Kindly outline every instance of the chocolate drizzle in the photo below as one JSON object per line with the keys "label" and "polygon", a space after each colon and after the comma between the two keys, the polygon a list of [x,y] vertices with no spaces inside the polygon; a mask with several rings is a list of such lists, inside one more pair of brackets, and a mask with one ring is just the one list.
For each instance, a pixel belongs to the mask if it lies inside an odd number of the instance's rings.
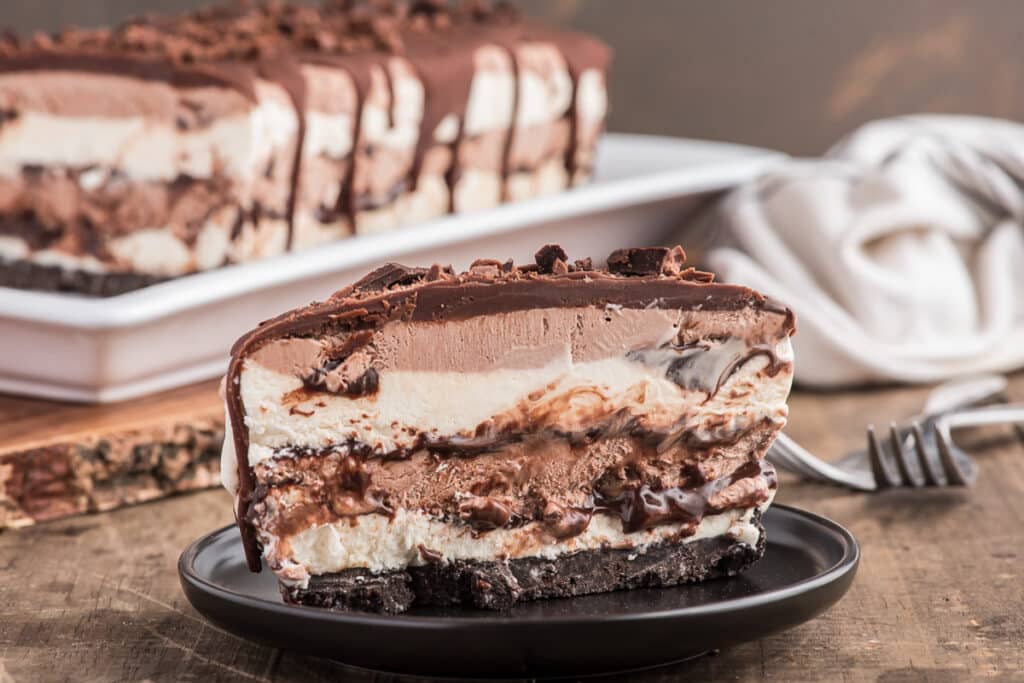
{"label": "chocolate drizzle", "polygon": [[768,357],[768,363],[761,372],[771,378],[790,365],[790,361],[779,359],[773,343],[757,342],[750,344],[739,338],[730,338],[713,343],[707,340],[696,341],[681,345],[670,342],[658,349],[639,349],[631,351],[627,356],[630,360],[655,366],[666,365],[665,376],[684,389],[707,392],[706,402],[711,400],[737,371],[754,358],[761,356]]}
{"label": "chocolate drizzle", "polygon": [[[725,511],[712,503],[715,495],[740,480],[752,477],[764,476],[768,478],[770,489],[776,486],[774,467],[762,460],[747,463],[728,476],[708,481],[696,487],[653,488],[646,484],[626,489],[609,496],[595,490],[590,505],[591,511],[617,516],[622,520],[623,530],[628,533],[644,530],[668,523],[681,522],[695,528],[706,515]],[[734,502],[728,507],[737,508],[750,507],[764,501],[758,496],[753,496]]]}
{"label": "chocolate drizzle", "polygon": [[459,504],[459,517],[476,532],[480,533],[508,526],[515,521],[515,517],[507,506],[496,500],[484,497],[475,497]]}
{"label": "chocolate drizzle", "polygon": [[505,46],[510,58],[512,70],[514,89],[511,120],[508,132],[505,138],[503,145],[500,166],[501,190],[501,200],[505,202],[508,198],[508,180],[510,172],[510,164],[511,154],[518,126],[519,111],[521,106],[520,97],[520,85],[521,79],[519,63],[514,49],[509,47]]}
{"label": "chocolate drizzle", "polygon": [[544,509],[543,520],[547,531],[555,538],[560,540],[579,535],[587,529],[594,511],[592,508],[565,507],[549,501]]}
{"label": "chocolate drizzle", "polygon": [[349,335],[342,346],[332,352],[330,358],[321,366],[313,370],[311,374],[302,378],[303,384],[306,389],[313,392],[320,391],[343,395],[350,398],[356,398],[376,394],[379,388],[379,376],[376,368],[368,367],[353,378],[352,373],[346,373],[346,362],[359,350],[371,342],[372,334],[369,330]]}

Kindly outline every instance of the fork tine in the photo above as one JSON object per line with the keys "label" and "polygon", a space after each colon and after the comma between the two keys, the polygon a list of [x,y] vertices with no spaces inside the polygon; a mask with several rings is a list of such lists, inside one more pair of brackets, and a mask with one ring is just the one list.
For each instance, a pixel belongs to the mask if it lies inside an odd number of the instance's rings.
{"label": "fork tine", "polygon": [[915,421],[912,426],[912,431],[915,445],[915,449],[921,468],[925,483],[929,486],[939,486],[943,483],[937,475],[933,468],[931,458],[929,458],[924,438],[924,434],[919,421]]}
{"label": "fork tine", "polygon": [[908,455],[903,446],[903,442],[895,422],[891,422],[889,435],[890,445],[896,461],[902,484],[907,486],[918,487],[922,485],[919,479],[915,477],[911,474],[908,462]]}
{"label": "fork tine", "polygon": [[947,435],[935,425],[933,428],[936,438],[941,462],[948,485],[955,486],[969,486],[970,480],[961,469],[954,459],[951,452]]}
{"label": "fork tine", "polygon": [[888,488],[897,486],[899,482],[894,482],[884,461],[884,457],[881,445],[875,432],[873,425],[869,425],[867,430],[868,440],[868,448],[870,459],[872,472],[878,489]]}

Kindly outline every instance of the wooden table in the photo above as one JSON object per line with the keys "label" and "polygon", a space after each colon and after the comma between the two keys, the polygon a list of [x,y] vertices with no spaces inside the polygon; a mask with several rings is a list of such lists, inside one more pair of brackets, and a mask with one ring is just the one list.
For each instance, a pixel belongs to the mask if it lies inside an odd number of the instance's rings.
{"label": "wooden table", "polygon": [[[1024,447],[1011,436],[988,435],[976,449],[980,478],[972,490],[894,491],[876,495],[857,494],[783,477],[779,500],[826,515],[849,527],[862,542],[863,560],[851,593],[826,615],[788,632],[721,651],[692,662],[631,676],[631,680],[805,680],[958,681],[970,677],[1024,681]],[[179,551],[197,536],[232,521],[227,493],[214,490],[120,510],[0,533],[0,683],[47,680],[164,680],[395,680],[315,658],[252,644],[209,624],[194,611],[180,592],[175,566]],[[862,443],[864,424],[912,415],[923,399],[924,389],[889,389],[849,393],[795,393],[789,434],[822,455],[837,454]],[[1011,391],[1016,400],[1024,400],[1024,376],[1015,377]]]}

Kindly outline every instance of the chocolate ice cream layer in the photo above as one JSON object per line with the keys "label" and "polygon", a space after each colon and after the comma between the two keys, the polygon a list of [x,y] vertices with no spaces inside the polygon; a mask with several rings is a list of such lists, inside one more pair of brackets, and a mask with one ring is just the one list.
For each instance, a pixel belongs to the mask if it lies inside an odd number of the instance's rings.
{"label": "chocolate ice cream layer", "polygon": [[282,581],[304,587],[312,576],[353,570],[394,571],[425,562],[486,561],[559,556],[610,546],[642,550],[651,544],[686,543],[723,534],[754,547],[761,539],[750,521],[774,496],[775,475],[761,460],[787,416],[786,400],[792,376],[793,314],[746,288],[712,283],[710,275],[684,268],[681,248],[626,249],[609,256],[607,269],[594,269],[589,259],[571,264],[560,247],[549,245],[538,252],[535,266],[480,260],[462,275],[436,265],[428,270],[387,265],[327,300],[271,320],[236,343],[225,386],[232,435],[225,447],[226,484],[237,495],[237,513],[252,569],[259,570],[259,550]]}

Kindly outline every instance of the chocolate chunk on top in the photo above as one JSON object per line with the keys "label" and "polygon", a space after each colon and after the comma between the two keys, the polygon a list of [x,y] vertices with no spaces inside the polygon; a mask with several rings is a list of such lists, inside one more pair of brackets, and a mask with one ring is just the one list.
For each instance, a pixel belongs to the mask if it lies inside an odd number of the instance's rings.
{"label": "chocolate chunk on top", "polygon": [[353,285],[354,291],[366,292],[389,289],[397,285],[405,285],[412,284],[428,276],[428,269],[411,267],[395,263],[387,263],[362,278]]}
{"label": "chocolate chunk on top", "polygon": [[613,252],[608,259],[608,268],[610,272],[628,275],[677,275],[682,272],[685,261],[685,253],[679,245],[672,247],[653,247],[620,249]]}
{"label": "chocolate chunk on top", "polygon": [[[547,244],[535,253],[535,261],[541,274],[562,274],[568,272],[566,267],[568,258],[565,251],[558,244]],[[556,266],[562,272],[556,273]],[[557,265],[561,262],[561,266]]]}

